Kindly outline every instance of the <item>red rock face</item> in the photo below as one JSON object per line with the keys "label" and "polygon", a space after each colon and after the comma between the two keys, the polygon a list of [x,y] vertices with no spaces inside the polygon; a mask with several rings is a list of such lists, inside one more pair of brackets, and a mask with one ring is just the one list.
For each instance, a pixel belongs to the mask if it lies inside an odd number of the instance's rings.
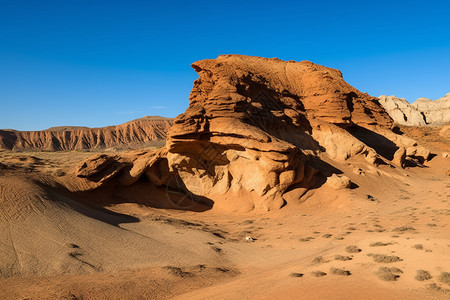
{"label": "red rock face", "polygon": [[131,145],[138,146],[154,141],[164,141],[168,131],[172,124],[172,119],[157,117],[145,117],[140,119],[135,120],[116,126],[111,126],[99,128],[73,127],[49,128],[51,129],[40,131],[26,131],[0,130],[0,149],[15,150],[39,150],[50,151],[73,150],[98,149],[116,147],[127,147]]}
{"label": "red rock face", "polygon": [[[306,61],[299,62],[235,55],[223,55],[216,59],[210,59],[197,62],[191,65],[199,74],[199,78],[194,82],[194,86],[190,96],[190,105],[188,110],[177,118],[174,124],[181,124],[173,128],[173,132],[194,131],[207,119],[227,116],[235,118],[242,118],[239,112],[251,102],[258,102],[258,98],[270,98],[266,103],[261,103],[263,109],[291,113],[287,117],[296,112],[303,112],[308,114],[309,118],[318,118],[327,122],[344,126],[353,124],[376,124],[387,126],[392,125],[392,120],[375,98],[360,92],[345,82],[340,71],[322,66]],[[294,112],[284,110],[294,109]],[[183,130],[179,128],[188,125]],[[192,120],[186,123],[186,119]]]}
{"label": "red rock face", "polygon": [[[190,103],[186,112],[178,116],[169,132],[166,147],[155,154],[124,155],[113,160],[122,166],[120,172],[109,171],[100,176],[88,169],[90,165],[96,166],[99,157],[93,158],[78,169],[79,177],[88,174],[98,182],[110,181],[117,177],[117,184],[132,184],[144,174],[150,184],[170,192],[174,190],[192,197],[202,197],[213,201],[215,206],[230,210],[277,209],[292,201],[298,201],[314,180],[317,171],[312,162],[325,155],[332,159],[344,160],[352,156],[361,155],[372,163],[387,159],[380,156],[372,141],[389,141],[389,149],[381,149],[387,153],[395,151],[397,143],[406,144],[411,143],[390,131],[392,120],[374,97],[361,93],[344,81],[339,71],[305,61],[297,62],[236,55],[225,55],[218,58],[199,61],[192,65],[199,75],[190,94]],[[109,161],[108,157],[101,161]]]}

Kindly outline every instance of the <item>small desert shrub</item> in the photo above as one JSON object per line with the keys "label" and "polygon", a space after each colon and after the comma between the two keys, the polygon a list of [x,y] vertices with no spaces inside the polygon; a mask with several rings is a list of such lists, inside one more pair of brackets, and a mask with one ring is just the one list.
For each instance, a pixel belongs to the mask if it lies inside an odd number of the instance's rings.
{"label": "small desert shrub", "polygon": [[336,268],[330,268],[330,271],[332,274],[344,276],[350,276],[351,274],[351,272],[347,270]]}
{"label": "small desert shrub", "polygon": [[332,237],[332,234],[325,234],[321,237],[325,238],[329,238]]}
{"label": "small desert shrub", "polygon": [[347,246],[345,249],[346,252],[351,253],[357,253],[363,251],[356,246]]}
{"label": "small desert shrub", "polygon": [[380,267],[378,271],[375,273],[379,279],[383,280],[384,281],[395,281],[401,276],[395,273],[402,273],[401,269],[395,268]]}
{"label": "small desert shrub", "polygon": [[447,289],[443,288],[440,286],[434,283],[433,284],[429,284],[427,287],[432,290],[446,294],[450,294],[450,289]]}
{"label": "small desert shrub", "polygon": [[339,260],[344,261],[352,260],[352,257],[348,256],[336,255],[334,257],[335,260]]}
{"label": "small desert shrub", "polygon": [[320,271],[314,271],[310,273],[315,277],[322,277],[327,275],[327,273]]}
{"label": "small desert shrub", "polygon": [[412,247],[418,250],[423,250],[423,245],[421,244],[415,244],[417,245],[413,245]]}
{"label": "small desert shrub", "polygon": [[442,272],[440,276],[439,277],[439,281],[448,285],[450,285],[450,273],[448,272]]}
{"label": "small desert shrub", "polygon": [[295,277],[300,278],[298,277],[303,277],[304,274],[300,273],[292,273],[291,272],[290,277]]}
{"label": "small desert shrub", "polygon": [[376,242],[372,243],[368,246],[372,247],[385,246],[392,245],[392,243],[388,242],[389,243],[379,242]]}
{"label": "small desert shrub", "polygon": [[392,262],[402,261],[402,259],[397,256],[390,256],[382,254],[368,254],[368,256],[371,256],[375,262],[380,263],[394,263]]}
{"label": "small desert shrub", "polygon": [[411,231],[415,231],[415,228],[407,226],[402,226],[400,227],[395,228],[391,231],[396,232],[402,232]]}
{"label": "small desert shrub", "polygon": [[417,270],[416,274],[415,279],[419,281],[423,281],[431,279],[432,277],[428,271],[422,270]]}
{"label": "small desert shrub", "polygon": [[315,257],[312,261],[313,264],[318,264],[325,263],[329,262],[329,261],[325,259],[321,256],[317,256],[319,257]]}

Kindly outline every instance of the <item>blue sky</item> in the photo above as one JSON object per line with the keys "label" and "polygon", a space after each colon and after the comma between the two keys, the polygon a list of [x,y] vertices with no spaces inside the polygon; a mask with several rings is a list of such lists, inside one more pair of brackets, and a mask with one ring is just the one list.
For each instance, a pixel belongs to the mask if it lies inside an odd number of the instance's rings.
{"label": "blue sky", "polygon": [[410,102],[420,97],[436,99],[450,92],[450,5],[448,1],[241,1],[98,1],[94,0],[22,1],[0,0],[0,128],[12,128],[20,130],[36,130],[62,125],[104,126],[118,124],[147,115],[158,115],[174,117],[186,109],[190,90],[197,75],[190,65],[194,61],[229,53],[273,57],[288,60],[306,60],[342,70],[345,80],[363,92],[376,96],[382,94],[395,95],[406,98]]}

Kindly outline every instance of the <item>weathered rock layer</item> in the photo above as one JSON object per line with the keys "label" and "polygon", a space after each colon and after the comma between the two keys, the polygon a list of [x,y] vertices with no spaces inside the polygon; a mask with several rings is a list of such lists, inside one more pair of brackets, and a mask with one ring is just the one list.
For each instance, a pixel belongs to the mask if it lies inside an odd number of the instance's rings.
{"label": "weathered rock layer", "polygon": [[145,117],[140,119],[135,120],[116,126],[111,126],[99,128],[75,127],[56,127],[41,131],[30,131],[0,130],[0,149],[15,150],[42,150],[47,151],[76,150],[97,149],[135,145],[139,146],[154,141],[164,141],[173,122],[173,119],[158,117]]}
{"label": "weathered rock layer", "polygon": [[[325,171],[320,162],[323,155],[336,160],[343,160],[360,155],[372,164],[390,163],[399,147],[414,147],[416,142],[391,132],[393,121],[376,99],[355,89],[343,80],[341,72],[306,61],[299,62],[235,55],[223,55],[218,58],[199,61],[191,65],[199,75],[190,94],[190,103],[187,111],[177,117],[169,133],[166,146],[155,153],[145,151],[118,156],[96,156],[80,164],[77,169],[77,175],[102,185],[132,185],[142,178],[160,190],[166,190],[167,197],[177,206],[205,198],[212,200],[215,206],[233,210],[247,211],[256,208],[268,210],[277,209],[292,201],[297,201]],[[185,199],[173,201],[170,196],[174,193],[182,194]]]}

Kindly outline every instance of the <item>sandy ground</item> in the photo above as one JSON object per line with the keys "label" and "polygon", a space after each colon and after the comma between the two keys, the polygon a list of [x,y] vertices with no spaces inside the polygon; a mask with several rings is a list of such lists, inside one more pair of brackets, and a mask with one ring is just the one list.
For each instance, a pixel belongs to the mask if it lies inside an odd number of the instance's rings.
{"label": "sandy ground", "polygon": [[[102,207],[86,205],[82,195],[65,192],[61,187],[70,175],[73,165],[91,154],[80,152],[44,153],[24,153],[0,152],[0,231],[0,299],[150,299],[154,298],[201,299],[450,299],[450,283],[440,279],[442,272],[450,272],[450,178],[446,173],[450,168],[450,159],[442,157],[441,152],[450,150],[445,143],[434,143],[436,156],[422,168],[394,169],[388,166],[374,167],[354,158],[334,166],[346,174],[359,187],[337,191],[325,186],[309,191],[300,203],[288,203],[282,210],[267,212],[234,213],[212,209],[201,212],[159,209],[133,203],[123,203]],[[428,271],[431,278],[424,280],[416,279],[418,269]]]}

